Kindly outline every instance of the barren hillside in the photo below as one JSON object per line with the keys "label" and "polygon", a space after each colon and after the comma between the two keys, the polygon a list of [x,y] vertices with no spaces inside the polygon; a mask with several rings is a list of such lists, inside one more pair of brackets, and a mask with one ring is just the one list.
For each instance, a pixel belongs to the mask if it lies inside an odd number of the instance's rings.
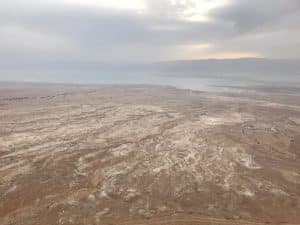
{"label": "barren hillside", "polygon": [[114,224],[118,225],[147,224],[164,224],[168,225],[191,224],[300,224],[300,93],[284,93],[244,92],[240,94],[204,93],[165,87],[145,86],[39,86],[25,86],[0,88],[0,224],[31,225],[46,224]]}

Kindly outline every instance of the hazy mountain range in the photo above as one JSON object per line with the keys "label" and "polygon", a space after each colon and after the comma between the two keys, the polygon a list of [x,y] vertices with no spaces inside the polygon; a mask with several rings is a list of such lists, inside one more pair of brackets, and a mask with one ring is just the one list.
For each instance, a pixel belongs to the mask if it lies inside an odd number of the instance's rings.
{"label": "hazy mountain range", "polygon": [[80,82],[84,83],[95,82],[102,83],[102,80],[119,77],[125,80],[131,76],[143,78],[143,83],[147,83],[147,79],[155,79],[153,76],[192,78],[220,78],[225,79],[229,78],[241,80],[281,81],[287,83],[298,84],[300,80],[300,60],[294,59],[276,59],[254,58],[243,58],[239,59],[216,59],[194,60],[170,61],[147,63],[104,63],[92,61],[81,62],[71,61],[60,62],[52,61],[44,61],[36,63],[17,62],[16,71],[13,64],[5,64],[1,65],[1,74],[7,73],[9,76],[1,76],[1,80],[6,80],[21,81],[26,77],[27,81],[71,82]]}

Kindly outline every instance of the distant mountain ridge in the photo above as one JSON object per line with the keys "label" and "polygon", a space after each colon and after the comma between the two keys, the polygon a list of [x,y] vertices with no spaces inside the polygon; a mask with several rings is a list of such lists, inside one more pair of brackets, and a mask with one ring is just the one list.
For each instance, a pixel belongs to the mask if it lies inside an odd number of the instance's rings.
{"label": "distant mountain ridge", "polygon": [[173,72],[173,73],[190,72],[195,75],[194,73],[217,75],[218,74],[237,74],[241,75],[246,74],[277,75],[282,75],[286,74],[293,75],[300,75],[300,59],[276,59],[254,58],[242,58],[240,59],[215,59],[193,60],[184,60],[172,61],[160,62],[152,64],[153,68],[158,71]]}
{"label": "distant mountain ridge", "polygon": [[0,73],[4,74],[1,80],[18,81],[24,81],[25,76],[27,81],[73,83],[112,82],[116,81],[120,83],[127,82],[135,82],[150,83],[161,78],[158,77],[179,78],[216,78],[247,81],[261,81],[287,83],[300,87],[300,59],[277,59],[255,58],[242,58],[238,59],[212,59],[190,60],[163,61],[150,63],[138,62],[112,62],[110,63],[93,60],[88,60],[84,61],[80,60],[52,61],[45,61],[41,60],[34,62],[30,61],[18,61],[11,63],[0,62]]}

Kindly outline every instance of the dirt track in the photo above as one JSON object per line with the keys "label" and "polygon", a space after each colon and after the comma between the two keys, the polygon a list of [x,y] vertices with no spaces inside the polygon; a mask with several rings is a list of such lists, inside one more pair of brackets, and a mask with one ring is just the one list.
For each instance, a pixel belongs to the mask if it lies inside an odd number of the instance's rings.
{"label": "dirt track", "polygon": [[[263,225],[268,224],[270,223],[253,222],[242,220],[236,219],[238,220],[230,219],[222,219],[205,217],[201,216],[185,215],[172,215],[170,216],[160,217],[158,218],[146,220],[138,220],[132,221],[122,222],[119,224],[125,225],[129,225],[133,224],[140,225],[152,225],[173,224],[187,224],[191,225],[200,224],[219,225],[217,224],[228,225],[241,225],[239,224],[248,225]],[[294,224],[285,223],[281,223],[279,224],[286,225],[292,225]]]}

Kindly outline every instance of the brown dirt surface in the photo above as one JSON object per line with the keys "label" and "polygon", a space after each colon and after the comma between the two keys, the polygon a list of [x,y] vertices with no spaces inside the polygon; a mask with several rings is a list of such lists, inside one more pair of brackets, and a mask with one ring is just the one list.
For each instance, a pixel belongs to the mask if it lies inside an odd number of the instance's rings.
{"label": "brown dirt surface", "polygon": [[154,86],[92,86],[11,84],[0,86],[0,225],[54,225],[58,224],[97,225],[187,225],[206,224],[210,225],[257,224],[300,224],[300,93],[296,92],[283,93],[254,91],[235,93],[209,93]]}

